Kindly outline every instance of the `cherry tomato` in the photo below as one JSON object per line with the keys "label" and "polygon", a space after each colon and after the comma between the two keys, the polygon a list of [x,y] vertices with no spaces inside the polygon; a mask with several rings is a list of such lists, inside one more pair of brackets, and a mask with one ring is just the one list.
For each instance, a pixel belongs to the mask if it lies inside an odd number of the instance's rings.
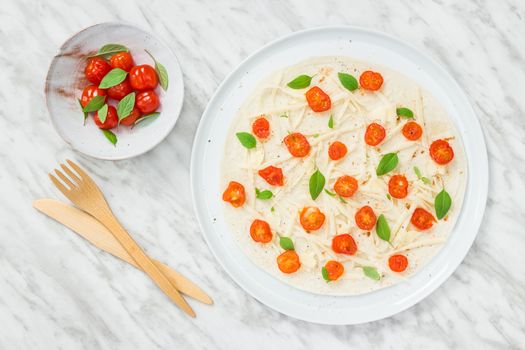
{"label": "cherry tomato", "polygon": [[258,173],[268,184],[276,186],[283,186],[284,184],[284,178],[283,173],[281,168],[276,167],[272,166],[269,166],[265,168],[258,171]]}
{"label": "cherry tomato", "polygon": [[153,89],[157,86],[158,82],[158,78],[155,69],[149,65],[142,65],[138,66],[135,66],[130,70],[129,75],[130,82],[133,89],[140,90],[149,90]]}
{"label": "cherry tomato", "polygon": [[386,131],[385,131],[384,127],[377,123],[371,123],[367,128],[365,134],[365,143],[371,146],[376,146],[383,141],[386,135]]}
{"label": "cherry tomato", "polygon": [[370,206],[363,206],[356,212],[355,216],[355,220],[356,224],[360,229],[368,231],[372,230],[376,223],[377,218],[373,210]]}
{"label": "cherry tomato", "polygon": [[347,198],[353,196],[358,189],[358,184],[357,180],[353,177],[351,176],[345,175],[340,177],[336,180],[336,181],[334,185],[334,190],[339,196]]}
{"label": "cherry tomato", "polygon": [[453,149],[446,140],[439,139],[433,142],[430,147],[430,155],[433,160],[440,165],[444,165],[450,162],[454,157],[454,153]]}
{"label": "cherry tomato", "polygon": [[109,97],[118,100],[120,100],[133,91],[130,83],[128,78],[127,78],[122,82],[112,87],[108,88],[107,93]]}
{"label": "cherry tomato", "polygon": [[284,273],[288,274],[296,272],[301,266],[300,260],[298,254],[293,250],[287,250],[278,256],[277,259],[278,268]]}
{"label": "cherry tomato", "polygon": [[403,272],[408,266],[408,260],[405,255],[397,254],[391,256],[388,261],[390,269],[395,272]]}
{"label": "cherry tomato", "polygon": [[325,93],[320,87],[314,86],[307,91],[305,95],[309,106],[315,112],[321,112],[329,110],[331,107],[331,100],[328,94]]}
{"label": "cherry tomato", "polygon": [[128,126],[132,126],[135,122],[141,115],[140,111],[137,107],[133,107],[133,109],[131,113],[126,117],[121,120],[120,123],[122,125]]}
{"label": "cherry tomato", "polygon": [[119,68],[124,70],[128,72],[131,70],[134,65],[134,61],[130,53],[128,52],[121,52],[111,56],[109,63],[112,68]]}
{"label": "cherry tomato", "polygon": [[334,281],[340,278],[344,272],[344,266],[340,263],[336,261],[330,260],[325,264],[325,268],[328,274],[328,278],[330,281]]}
{"label": "cherry tomato", "polygon": [[252,223],[250,227],[250,234],[252,238],[255,242],[266,243],[270,242],[271,241],[273,236],[269,225],[266,221],[255,219]]}
{"label": "cherry tomato", "polygon": [[300,213],[300,222],[303,228],[308,232],[317,230],[323,226],[325,219],[325,215],[316,207],[304,207]]}
{"label": "cherry tomato", "polygon": [[411,121],[409,121],[403,126],[402,131],[403,135],[409,140],[411,141],[415,141],[421,138],[423,131],[421,127],[418,123]]}
{"label": "cherry tomato", "polygon": [[300,133],[292,133],[284,138],[284,142],[292,156],[297,157],[305,157],[309,152],[311,147],[308,141],[304,135]]}
{"label": "cherry tomato", "polygon": [[160,101],[157,95],[151,90],[141,92],[136,95],[136,105],[140,112],[144,114],[148,114],[153,112],[160,106]]}
{"label": "cherry tomato", "polygon": [[224,192],[222,197],[223,201],[228,202],[234,207],[238,207],[242,206],[245,202],[246,197],[245,194],[245,189],[243,185],[235,181],[230,181],[227,188]]}
{"label": "cherry tomato", "polygon": [[334,252],[342,254],[350,255],[354,255],[357,250],[357,246],[355,241],[350,234],[341,234],[336,236],[332,240],[332,248]]}
{"label": "cherry tomato", "polygon": [[94,85],[89,85],[84,88],[84,89],[81,96],[81,103],[82,107],[85,107],[93,97],[98,96],[106,96],[106,90],[102,89],[99,89],[98,86]]}
{"label": "cherry tomato", "polygon": [[376,72],[370,71],[366,71],[361,74],[359,81],[362,88],[366,90],[375,91],[380,89],[383,83],[383,78],[381,74]]}
{"label": "cherry tomato", "polygon": [[411,218],[411,222],[414,226],[420,230],[426,230],[431,228],[432,227],[434,222],[436,221],[432,214],[426,210],[422,208],[416,208]]}
{"label": "cherry tomato", "polygon": [[252,125],[252,130],[254,135],[261,139],[267,139],[270,133],[270,126],[269,121],[263,116],[261,116],[255,120]]}
{"label": "cherry tomato", "polygon": [[390,179],[388,185],[389,190],[389,194],[393,197],[399,199],[405,198],[407,196],[408,192],[408,182],[405,176],[401,175],[393,175]]}
{"label": "cherry tomato", "polygon": [[330,158],[335,161],[340,159],[344,157],[347,153],[347,148],[345,144],[341,142],[337,141],[336,141],[330,145],[328,152]]}
{"label": "cherry tomato", "polygon": [[108,106],[108,111],[104,123],[101,122],[98,115],[97,111],[94,116],[94,121],[97,126],[101,129],[111,129],[117,126],[118,124],[118,117],[116,109],[112,106]]}
{"label": "cherry tomato", "polygon": [[85,75],[87,80],[94,84],[98,85],[101,81],[104,76],[111,70],[111,66],[103,59],[99,57],[96,57],[89,60],[85,68]]}

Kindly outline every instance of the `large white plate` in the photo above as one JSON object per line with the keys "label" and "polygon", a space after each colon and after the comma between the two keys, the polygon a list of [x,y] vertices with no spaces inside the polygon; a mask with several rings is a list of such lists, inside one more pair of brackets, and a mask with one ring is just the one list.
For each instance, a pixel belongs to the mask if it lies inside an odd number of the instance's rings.
{"label": "large white plate", "polygon": [[[241,63],[221,84],[212,98],[202,116],[193,146],[191,172],[193,200],[197,216],[206,240],[217,259],[236,282],[259,301],[280,312],[296,318],[312,322],[330,324],[354,324],[372,321],[393,315],[412,306],[430,294],[450,276],[463,260],[474,240],[481,222],[486,202],[488,186],[488,167],[485,142],[479,123],[465,94],[455,81],[441,66],[417,49],[384,34],[353,27],[326,27],[297,32],[267,45]],[[468,164],[468,179],[463,207],[454,229],[444,247],[433,260],[405,282],[364,295],[354,296],[322,296],[298,290],[279,281],[254,265],[239,249],[223,217],[222,189],[219,185],[220,164],[225,140],[229,126],[239,106],[260,80],[278,68],[288,66],[311,56],[345,55],[390,67],[406,75],[430,91],[441,103],[451,115],[464,143]]]}

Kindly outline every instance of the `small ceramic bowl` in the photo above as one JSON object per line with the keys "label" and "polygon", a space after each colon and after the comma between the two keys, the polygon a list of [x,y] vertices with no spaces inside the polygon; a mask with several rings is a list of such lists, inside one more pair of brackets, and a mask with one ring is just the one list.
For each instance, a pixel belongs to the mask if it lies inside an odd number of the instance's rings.
{"label": "small ceramic bowl", "polygon": [[[130,158],[144,153],[153,148],[167,136],[177,121],[183,104],[184,90],[182,71],[174,53],[154,35],[134,26],[121,23],[102,23],[87,28],[79,32],[66,41],[52,61],[47,75],[45,88],[46,100],[51,121],[60,136],[74,149],[89,156],[101,159],[114,160]],[[93,113],[90,113],[84,124],[84,116],[78,101],[85,86],[89,84],[83,75],[88,55],[95,53],[102,46],[110,43],[124,45],[129,48],[136,65],[147,64],[154,66],[154,62],[144,49],[149,51],[167,70],[169,78],[169,85],[167,91],[162,90],[160,84],[155,90],[160,99],[159,116],[143,122],[132,128],[121,125],[112,130],[118,138],[116,146],[109,142],[93,120]],[[118,101],[111,101],[115,108]]]}

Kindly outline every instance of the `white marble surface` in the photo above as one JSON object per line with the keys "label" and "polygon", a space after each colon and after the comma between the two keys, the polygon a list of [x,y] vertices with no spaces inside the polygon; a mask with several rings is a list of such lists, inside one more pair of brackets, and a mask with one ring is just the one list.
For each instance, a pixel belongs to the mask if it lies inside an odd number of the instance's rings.
{"label": "white marble surface", "polygon": [[[39,1],[1,0],[0,13],[0,195],[0,349],[161,349],[211,348],[215,349],[312,348],[436,349],[525,348],[525,237],[522,231],[525,224],[525,155],[525,5],[521,0],[465,1],[378,1],[261,1],[249,0],[195,2],[190,0],[120,2],[107,0],[77,1]],[[236,285],[215,261],[202,237],[192,211],[189,187],[189,164],[192,141],[203,108],[218,84],[242,59],[268,41],[300,29],[333,24],[350,24],[386,31],[421,48],[446,65],[467,92],[482,123],[488,145],[491,181],[487,209],[478,238],[463,264],[443,286],[415,307],[388,319],[364,325],[341,327],[321,326],[291,319],[260,304]],[[46,114],[42,88],[48,64],[58,47],[71,34],[96,22],[126,20],[156,32],[178,54],[186,79],[186,99],[180,120],[168,138],[149,154],[130,160],[117,162],[100,161],[84,157],[71,150],[53,130]],[[142,274],[92,246],[31,208],[31,200],[40,197],[62,198],[52,187],[45,174],[66,156],[80,161],[98,180],[120,218],[152,256],[157,257],[197,280],[217,301],[213,307],[192,303],[199,317],[193,321],[179,312]]]}

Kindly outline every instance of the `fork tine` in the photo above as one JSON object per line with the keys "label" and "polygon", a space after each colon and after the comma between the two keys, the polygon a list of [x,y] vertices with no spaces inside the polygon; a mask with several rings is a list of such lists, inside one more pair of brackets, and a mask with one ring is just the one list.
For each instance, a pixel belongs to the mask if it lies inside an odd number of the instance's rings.
{"label": "fork tine", "polygon": [[77,184],[81,181],[79,177],[64,164],[62,162],[60,165],[62,169],[66,172],[68,176],[74,180]]}
{"label": "fork tine", "polygon": [[51,174],[48,174],[51,180],[57,189],[59,189],[67,198],[68,196],[68,190],[55,176],[50,173]]}
{"label": "fork tine", "polygon": [[70,179],[65,176],[60,170],[56,169],[54,169],[56,174],[61,178],[64,183],[68,185],[70,189],[72,189],[76,187],[75,184],[72,183]]}
{"label": "fork tine", "polygon": [[82,168],[72,161],[68,159],[66,159],[67,163],[82,177],[80,178],[89,178],[89,177],[85,171]]}

